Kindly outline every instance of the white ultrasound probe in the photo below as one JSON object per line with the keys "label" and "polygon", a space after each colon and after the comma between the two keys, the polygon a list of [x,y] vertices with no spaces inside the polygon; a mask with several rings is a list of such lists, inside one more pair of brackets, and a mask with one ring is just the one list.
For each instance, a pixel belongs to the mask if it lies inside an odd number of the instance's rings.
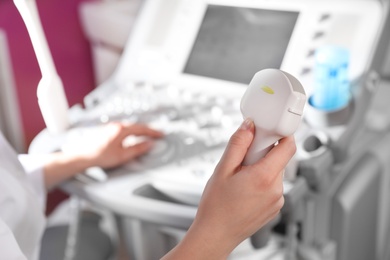
{"label": "white ultrasound probe", "polygon": [[27,28],[39,65],[42,74],[42,78],[39,83],[37,90],[37,94],[39,106],[48,131],[55,134],[65,131],[70,125],[67,112],[69,107],[66,98],[62,82],[55,68],[41,24],[35,0],[14,0],[14,3],[18,10]]}
{"label": "white ultrasound probe", "polygon": [[241,100],[241,111],[245,119],[250,118],[254,121],[255,127],[255,137],[248,151],[243,163],[245,165],[251,165],[266,155],[276,142],[282,138],[293,134],[297,129],[301,121],[303,111],[306,101],[306,95],[304,89],[299,81],[291,75],[283,71],[276,69],[264,69],[255,74]]}

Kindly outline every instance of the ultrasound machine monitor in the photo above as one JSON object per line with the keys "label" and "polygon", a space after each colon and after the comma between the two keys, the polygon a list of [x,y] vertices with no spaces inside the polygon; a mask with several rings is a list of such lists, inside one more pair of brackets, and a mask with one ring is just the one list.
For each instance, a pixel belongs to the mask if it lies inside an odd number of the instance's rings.
{"label": "ultrasound machine monitor", "polygon": [[205,0],[198,1],[182,0],[147,0],[144,4],[133,31],[127,43],[119,65],[110,80],[102,85],[103,87],[122,86],[132,82],[146,82],[157,84],[175,82],[176,87],[213,95],[218,94],[240,96],[255,72],[265,68],[274,68],[281,69],[297,77],[307,89],[309,93],[313,75],[314,53],[318,47],[326,45],[335,45],[347,48],[350,52],[349,75],[351,79],[357,78],[364,72],[372,57],[372,46],[376,39],[376,31],[371,28],[379,28],[381,7],[377,1],[356,1],[351,5],[349,1],[319,1],[297,0],[293,1]]}
{"label": "ultrasound machine monitor", "polygon": [[190,53],[183,69],[183,73],[245,84],[248,84],[255,73],[263,69],[270,68],[280,68],[290,39],[295,25],[298,18],[298,12],[273,10],[269,10],[240,7],[209,5],[206,11]]}

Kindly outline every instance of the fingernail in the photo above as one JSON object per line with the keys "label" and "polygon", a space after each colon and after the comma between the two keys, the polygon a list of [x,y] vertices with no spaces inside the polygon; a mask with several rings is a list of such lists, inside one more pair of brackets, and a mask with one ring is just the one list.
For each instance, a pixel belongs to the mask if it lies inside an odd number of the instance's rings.
{"label": "fingernail", "polygon": [[244,120],[244,121],[240,127],[243,130],[248,130],[252,128],[253,123],[252,119],[248,118]]}

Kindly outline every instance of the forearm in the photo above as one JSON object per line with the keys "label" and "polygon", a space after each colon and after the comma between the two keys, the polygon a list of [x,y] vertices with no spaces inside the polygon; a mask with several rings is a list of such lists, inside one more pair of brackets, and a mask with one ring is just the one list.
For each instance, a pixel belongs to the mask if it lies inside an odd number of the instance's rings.
{"label": "forearm", "polygon": [[234,248],[235,247],[232,242],[236,240],[234,238],[218,235],[223,233],[217,230],[198,226],[194,224],[187,233],[183,240],[173,249],[166,255],[161,260],[175,260],[177,259],[184,260],[188,259],[193,260],[222,260],[226,259]]}
{"label": "forearm", "polygon": [[47,190],[74,176],[79,173],[81,173],[89,167],[93,166],[92,160],[86,156],[65,154],[63,153],[53,153],[50,157],[44,166],[44,174],[45,186]]}

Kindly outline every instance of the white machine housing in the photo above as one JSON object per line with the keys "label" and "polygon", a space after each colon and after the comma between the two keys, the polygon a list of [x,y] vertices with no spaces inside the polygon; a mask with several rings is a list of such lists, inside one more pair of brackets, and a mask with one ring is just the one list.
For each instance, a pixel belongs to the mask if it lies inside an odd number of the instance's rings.
{"label": "white machine housing", "polygon": [[[297,78],[303,84],[307,96],[312,95],[314,56],[316,48],[325,45],[338,45],[347,48],[351,54],[349,79],[353,81],[364,75],[373,57],[373,49],[377,42],[383,25],[383,7],[379,1],[369,1],[363,0],[351,1],[296,0],[292,1],[242,0],[149,0],[144,2],[139,16],[136,20],[119,64],[112,77],[83,99],[88,110],[83,119],[92,120],[96,118],[103,122],[123,117],[121,113],[126,110],[125,103],[148,103],[149,108],[168,104],[178,108],[187,101],[196,103],[195,98],[214,99],[213,103],[231,103],[232,110],[236,109],[252,77],[257,71],[267,68],[281,69]],[[186,185],[193,186],[194,180],[168,174],[168,182],[174,181],[175,185],[164,183],[168,188],[167,192],[182,190],[186,193],[177,192],[181,198],[187,197],[187,193],[193,190],[176,183],[181,179]],[[219,136],[230,136],[240,119],[231,113],[228,117],[234,117],[233,125],[224,126]],[[157,90],[168,87],[177,91],[176,95],[158,97]],[[158,124],[163,130],[179,128],[177,119],[174,124],[168,123]],[[151,86],[141,97],[133,94],[139,92],[136,85]],[[176,172],[183,172],[183,167],[194,172],[193,165],[181,165]],[[183,127],[190,130],[192,124],[185,122]],[[125,101],[121,100],[131,95],[135,96]],[[304,132],[307,128],[303,127],[297,132]],[[297,133],[299,139],[302,133]]]}
{"label": "white machine housing", "polygon": [[[218,94],[223,93],[235,95],[242,94],[244,88],[256,71],[271,67],[278,68],[296,76],[310,93],[315,48],[324,45],[337,45],[345,47],[351,51],[350,72],[350,80],[355,79],[364,73],[366,66],[372,59],[372,47],[377,39],[377,31],[373,28],[380,28],[382,10],[379,2],[362,0],[354,1],[325,1],[297,0],[293,1],[239,0],[201,0],[197,1],[185,0],[150,0],[145,2],[142,11],[125,49],[124,54],[117,69],[112,78],[116,85],[122,85],[130,82],[148,81],[154,83],[171,82],[172,79],[178,80],[177,86]],[[207,31],[202,35],[202,29],[213,30],[213,34],[224,33],[221,37],[232,33],[230,40],[236,37],[244,36],[243,40],[250,39],[257,42],[242,42],[240,46],[220,46],[223,40],[216,38],[219,42],[215,43],[216,47],[231,51],[236,56],[231,58],[227,74],[245,65],[247,59],[252,57],[260,62],[259,67],[244,67],[246,77],[241,82],[225,79],[227,75],[203,76],[186,68],[194,47],[205,38]],[[252,19],[248,23],[258,23],[256,27],[248,29],[248,35],[237,34],[235,25],[229,24],[221,28],[202,28],[202,24],[210,26],[210,19],[214,19],[221,24],[231,18],[231,14],[242,15],[237,22],[242,24],[244,19]],[[222,58],[222,54],[202,53],[197,53],[212,56],[204,59],[204,66],[215,57]],[[275,63],[263,64],[261,58],[271,54],[271,58],[279,60]],[[280,39],[280,46],[276,49],[270,48],[270,44],[279,45],[274,39]],[[257,12],[264,15],[265,19],[259,19],[253,16]],[[222,15],[216,18],[208,16],[212,12]],[[251,34],[250,29],[257,30],[258,35]],[[211,43],[203,47],[212,47]],[[230,60],[222,60],[226,64]],[[214,65],[220,66],[222,62]]]}
{"label": "white machine housing", "polygon": [[[150,123],[168,132],[167,137],[159,147],[168,148],[161,153],[152,153],[133,163],[108,173],[108,178],[102,182],[88,180],[68,182],[66,186],[67,190],[83,196],[123,217],[124,230],[129,229],[129,253],[135,259],[158,259],[164,252],[167,238],[180,237],[192,222],[203,187],[220,157],[229,136],[242,120],[238,104],[255,72],[267,68],[281,69],[297,78],[305,88],[307,96],[310,96],[313,77],[314,53],[317,47],[324,45],[340,45],[350,50],[349,77],[352,82],[365,74],[370,67],[379,38],[383,30],[386,8],[381,1],[356,0],[352,1],[306,0],[285,1],[281,0],[147,0],[143,5],[118,67],[112,77],[85,98],[86,109],[78,114],[80,124],[98,123],[135,117],[152,119]],[[301,160],[308,181],[285,181],[286,210],[290,215],[287,238],[292,238],[287,250],[296,251],[296,224],[301,221],[303,244],[311,246],[325,259],[334,259],[326,252],[337,253],[340,259],[359,259],[349,257],[353,247],[357,254],[366,251],[369,256],[362,255],[361,259],[370,259],[383,254],[387,236],[385,231],[370,229],[373,238],[383,242],[376,244],[374,239],[369,240],[370,251],[354,238],[360,237],[353,232],[337,233],[341,229],[334,226],[334,240],[330,239],[329,230],[331,201],[334,195],[336,203],[342,198],[356,202],[361,202],[341,188],[341,178],[353,175],[356,171],[347,167],[339,175],[333,175],[333,158],[330,146],[315,135],[308,137],[312,130],[304,123],[296,134],[299,150],[303,150],[311,160]],[[385,222],[389,215],[386,204],[381,199],[380,204],[363,202],[353,207],[367,213],[366,205],[379,205],[365,220],[374,223]],[[334,213],[349,230],[361,231],[353,228],[360,225],[360,219],[350,211],[340,206]],[[373,180],[374,184],[361,190],[375,191],[380,182]],[[310,184],[312,197],[301,199],[307,189]],[[363,117],[366,110],[365,105],[356,107]],[[352,129],[364,129],[362,121],[355,120],[357,126]],[[169,238],[171,247],[178,241]],[[377,170],[377,174],[387,176],[385,172]],[[298,143],[304,139],[304,150]],[[362,154],[369,145],[362,145]],[[377,196],[372,196],[372,201],[378,201]],[[359,171],[359,176],[369,176]],[[149,250],[152,243],[155,250]],[[229,124],[224,119],[232,119]],[[210,122],[203,122],[206,117]],[[278,254],[285,253],[278,249]]]}

